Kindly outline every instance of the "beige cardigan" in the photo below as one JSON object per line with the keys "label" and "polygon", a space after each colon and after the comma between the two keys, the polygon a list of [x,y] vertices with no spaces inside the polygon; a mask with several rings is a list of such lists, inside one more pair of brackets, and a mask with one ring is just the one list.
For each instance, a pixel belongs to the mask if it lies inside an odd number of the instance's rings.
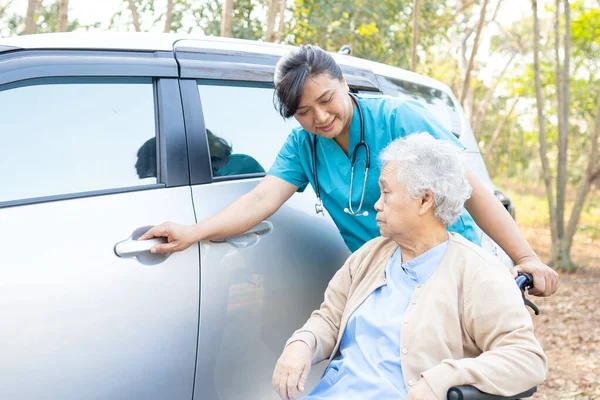
{"label": "beige cardigan", "polygon": [[[409,391],[423,376],[439,400],[445,399],[449,388],[455,385],[472,385],[485,392],[507,396],[522,392],[545,380],[547,361],[540,345],[534,336],[531,318],[523,303],[519,290],[507,268],[491,255],[457,234],[450,234],[447,250],[437,270],[425,285],[418,285],[406,311],[401,329],[400,358],[406,387]],[[380,237],[368,242],[352,255],[331,280],[325,292],[325,298],[319,310],[314,311],[306,324],[289,339],[287,344],[299,340],[305,341],[313,350],[313,365],[326,359],[330,361],[338,355],[340,342],[349,318],[355,309],[377,288],[385,284],[384,271],[387,263],[397,246],[392,240]]]}

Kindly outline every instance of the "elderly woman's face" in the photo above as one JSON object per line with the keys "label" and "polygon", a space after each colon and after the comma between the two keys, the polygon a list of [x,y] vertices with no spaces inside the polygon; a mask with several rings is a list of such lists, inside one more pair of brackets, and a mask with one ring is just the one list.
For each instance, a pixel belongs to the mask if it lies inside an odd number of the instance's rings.
{"label": "elderly woman's face", "polygon": [[294,115],[295,118],[306,131],[323,137],[332,139],[336,137],[346,129],[349,129],[353,110],[352,102],[348,95],[349,89],[345,81],[330,77],[326,72],[322,74],[308,78],[303,89],[298,109]]}
{"label": "elderly woman's face", "polygon": [[400,183],[397,178],[397,168],[396,164],[392,162],[387,164],[382,170],[379,180],[380,192],[380,198],[375,204],[377,224],[380,230],[381,235],[385,237],[395,237],[410,236],[420,222],[419,213],[421,204],[420,199],[413,199],[408,193],[404,184]]}

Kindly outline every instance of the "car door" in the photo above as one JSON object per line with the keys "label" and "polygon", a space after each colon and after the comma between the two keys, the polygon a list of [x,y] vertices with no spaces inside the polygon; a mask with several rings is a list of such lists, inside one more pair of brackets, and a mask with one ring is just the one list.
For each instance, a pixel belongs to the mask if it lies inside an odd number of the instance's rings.
{"label": "car door", "polygon": [[149,226],[168,220],[190,224],[195,222],[190,191],[185,139],[175,61],[153,53],[25,51],[0,56],[0,228],[0,322],[0,399],[192,399],[198,322],[199,280],[199,254],[197,245],[168,257],[148,253],[150,243],[134,242]]}
{"label": "car door", "polygon": [[[279,399],[271,384],[273,369],[286,341],[306,320],[322,301],[326,284],[350,253],[330,218],[315,214],[315,195],[310,187],[301,193],[297,193],[275,214],[246,233],[217,242],[201,241],[201,294],[200,325],[195,399]],[[215,214],[255,187],[271,166],[295,121],[284,121],[273,108],[272,65],[267,65],[263,56],[259,65],[253,66],[252,54],[235,53],[237,62],[223,64],[232,55],[222,54],[221,76],[214,71],[219,56],[190,52],[180,59],[182,75],[181,87],[191,158],[192,191],[197,220],[202,220]],[[319,380],[324,368],[323,364],[312,369],[307,391]]]}

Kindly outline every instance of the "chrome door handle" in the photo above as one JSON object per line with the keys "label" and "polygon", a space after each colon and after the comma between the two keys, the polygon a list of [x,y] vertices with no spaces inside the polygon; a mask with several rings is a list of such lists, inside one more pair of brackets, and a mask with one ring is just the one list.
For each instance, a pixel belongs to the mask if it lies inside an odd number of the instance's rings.
{"label": "chrome door handle", "polygon": [[115,254],[120,257],[126,258],[137,257],[140,253],[149,252],[152,247],[159,244],[163,244],[167,242],[167,238],[152,238],[154,239],[142,240],[136,240],[130,239],[116,244],[114,248]]}
{"label": "chrome door handle", "polygon": [[211,240],[211,242],[216,243],[221,243],[226,242],[231,240],[234,241],[237,239],[242,239],[249,235],[254,234],[258,236],[262,236],[267,234],[272,231],[273,227],[271,221],[263,221],[258,224],[244,233],[226,238],[220,239]]}
{"label": "chrome door handle", "polygon": [[268,221],[263,221],[257,225],[244,233],[243,235],[247,234],[251,234],[253,233],[259,235],[263,235],[270,232],[272,229],[272,223]]}

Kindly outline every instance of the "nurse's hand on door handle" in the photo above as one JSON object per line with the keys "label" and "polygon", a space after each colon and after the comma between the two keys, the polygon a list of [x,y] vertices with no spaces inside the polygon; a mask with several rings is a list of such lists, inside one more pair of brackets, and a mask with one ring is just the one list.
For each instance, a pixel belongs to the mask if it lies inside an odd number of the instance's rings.
{"label": "nurse's hand on door handle", "polygon": [[154,245],[151,249],[151,253],[170,253],[187,249],[191,245],[199,240],[194,234],[194,230],[192,226],[184,225],[171,222],[166,222],[152,228],[139,238],[139,240],[147,240],[149,239],[163,237],[167,239],[167,243]]}
{"label": "nurse's hand on door handle", "polygon": [[165,238],[154,238],[147,240],[143,241],[130,239],[116,244],[114,249],[117,256],[124,258],[130,258],[135,257],[144,252],[149,252],[153,246],[160,245],[166,243]]}

